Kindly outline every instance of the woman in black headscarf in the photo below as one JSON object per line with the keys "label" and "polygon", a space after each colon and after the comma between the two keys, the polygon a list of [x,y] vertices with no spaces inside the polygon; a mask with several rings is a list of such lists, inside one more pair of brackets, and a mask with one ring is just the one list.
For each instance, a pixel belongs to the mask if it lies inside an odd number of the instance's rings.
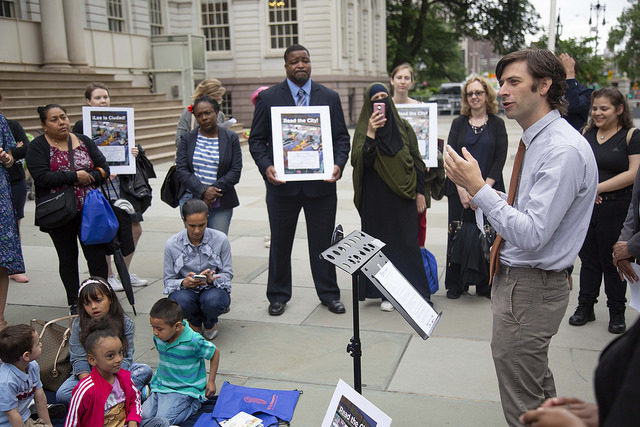
{"label": "woman in black headscarf", "polygon": [[[385,85],[375,82],[365,90],[365,100],[357,123],[352,147],[351,160],[353,168],[354,202],[361,216],[362,231],[380,240],[386,244],[382,251],[420,294],[429,300],[430,292],[416,233],[418,217],[415,212],[420,213],[426,209],[424,194],[424,173],[425,167],[420,154],[415,133],[409,124],[400,117]],[[360,291],[360,298],[382,298],[381,293],[367,280],[362,280],[363,286]],[[393,311],[393,306],[383,298],[381,309],[385,311]],[[384,103],[384,114],[373,109],[374,103]]]}

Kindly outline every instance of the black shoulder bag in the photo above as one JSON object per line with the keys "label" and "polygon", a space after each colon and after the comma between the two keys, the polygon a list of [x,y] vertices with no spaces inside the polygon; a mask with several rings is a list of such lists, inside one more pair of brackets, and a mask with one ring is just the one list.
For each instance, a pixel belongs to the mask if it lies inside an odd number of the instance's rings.
{"label": "black shoulder bag", "polygon": [[[77,202],[73,185],[65,185],[60,191],[53,193],[49,193],[38,198],[35,208],[35,225],[48,229],[54,229],[62,226],[74,219],[77,212]],[[73,150],[71,137],[69,136],[68,146],[69,166],[75,170]]]}

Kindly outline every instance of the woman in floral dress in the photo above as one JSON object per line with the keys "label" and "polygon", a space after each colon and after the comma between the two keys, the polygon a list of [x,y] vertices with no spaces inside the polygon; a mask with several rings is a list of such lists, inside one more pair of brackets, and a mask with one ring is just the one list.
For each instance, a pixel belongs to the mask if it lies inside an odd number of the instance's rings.
{"label": "woman in floral dress", "polygon": [[4,314],[8,291],[9,275],[23,273],[25,272],[24,263],[21,248],[18,228],[11,196],[11,189],[7,170],[15,163],[10,151],[17,146],[5,118],[0,113],[0,162],[3,166],[0,170],[0,224],[2,224],[2,233],[0,233],[0,331],[7,325]]}

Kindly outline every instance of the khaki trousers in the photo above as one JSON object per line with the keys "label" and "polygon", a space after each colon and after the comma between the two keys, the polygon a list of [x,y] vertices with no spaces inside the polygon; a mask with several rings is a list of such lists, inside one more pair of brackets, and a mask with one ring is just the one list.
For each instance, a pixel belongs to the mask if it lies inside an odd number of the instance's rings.
{"label": "khaki trousers", "polygon": [[498,274],[494,277],[492,289],[492,304],[493,322],[491,346],[499,387],[500,396],[504,414],[509,426],[522,426],[518,417],[527,410],[538,408],[546,398],[557,396],[552,372],[548,366],[548,350],[551,338],[556,334],[567,308],[569,297],[569,286],[566,271],[556,272],[530,268],[512,268],[501,265]]}

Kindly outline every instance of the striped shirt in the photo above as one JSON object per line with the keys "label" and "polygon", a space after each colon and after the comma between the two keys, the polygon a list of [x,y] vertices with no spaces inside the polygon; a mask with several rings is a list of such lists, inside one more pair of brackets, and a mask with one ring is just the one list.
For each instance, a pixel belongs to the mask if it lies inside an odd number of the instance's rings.
{"label": "striped shirt", "polygon": [[209,360],[213,357],[216,347],[190,328],[187,322],[183,320],[184,329],[180,336],[172,343],[168,343],[153,336],[154,343],[159,354],[159,362],[158,367],[150,385],[152,392],[165,393],[180,393],[202,401],[206,400],[205,396],[207,376],[204,360]]}
{"label": "striped shirt", "polygon": [[193,163],[194,173],[201,183],[208,185],[213,185],[216,181],[219,162],[219,143],[218,138],[209,138],[204,136],[198,132],[193,158]]}

